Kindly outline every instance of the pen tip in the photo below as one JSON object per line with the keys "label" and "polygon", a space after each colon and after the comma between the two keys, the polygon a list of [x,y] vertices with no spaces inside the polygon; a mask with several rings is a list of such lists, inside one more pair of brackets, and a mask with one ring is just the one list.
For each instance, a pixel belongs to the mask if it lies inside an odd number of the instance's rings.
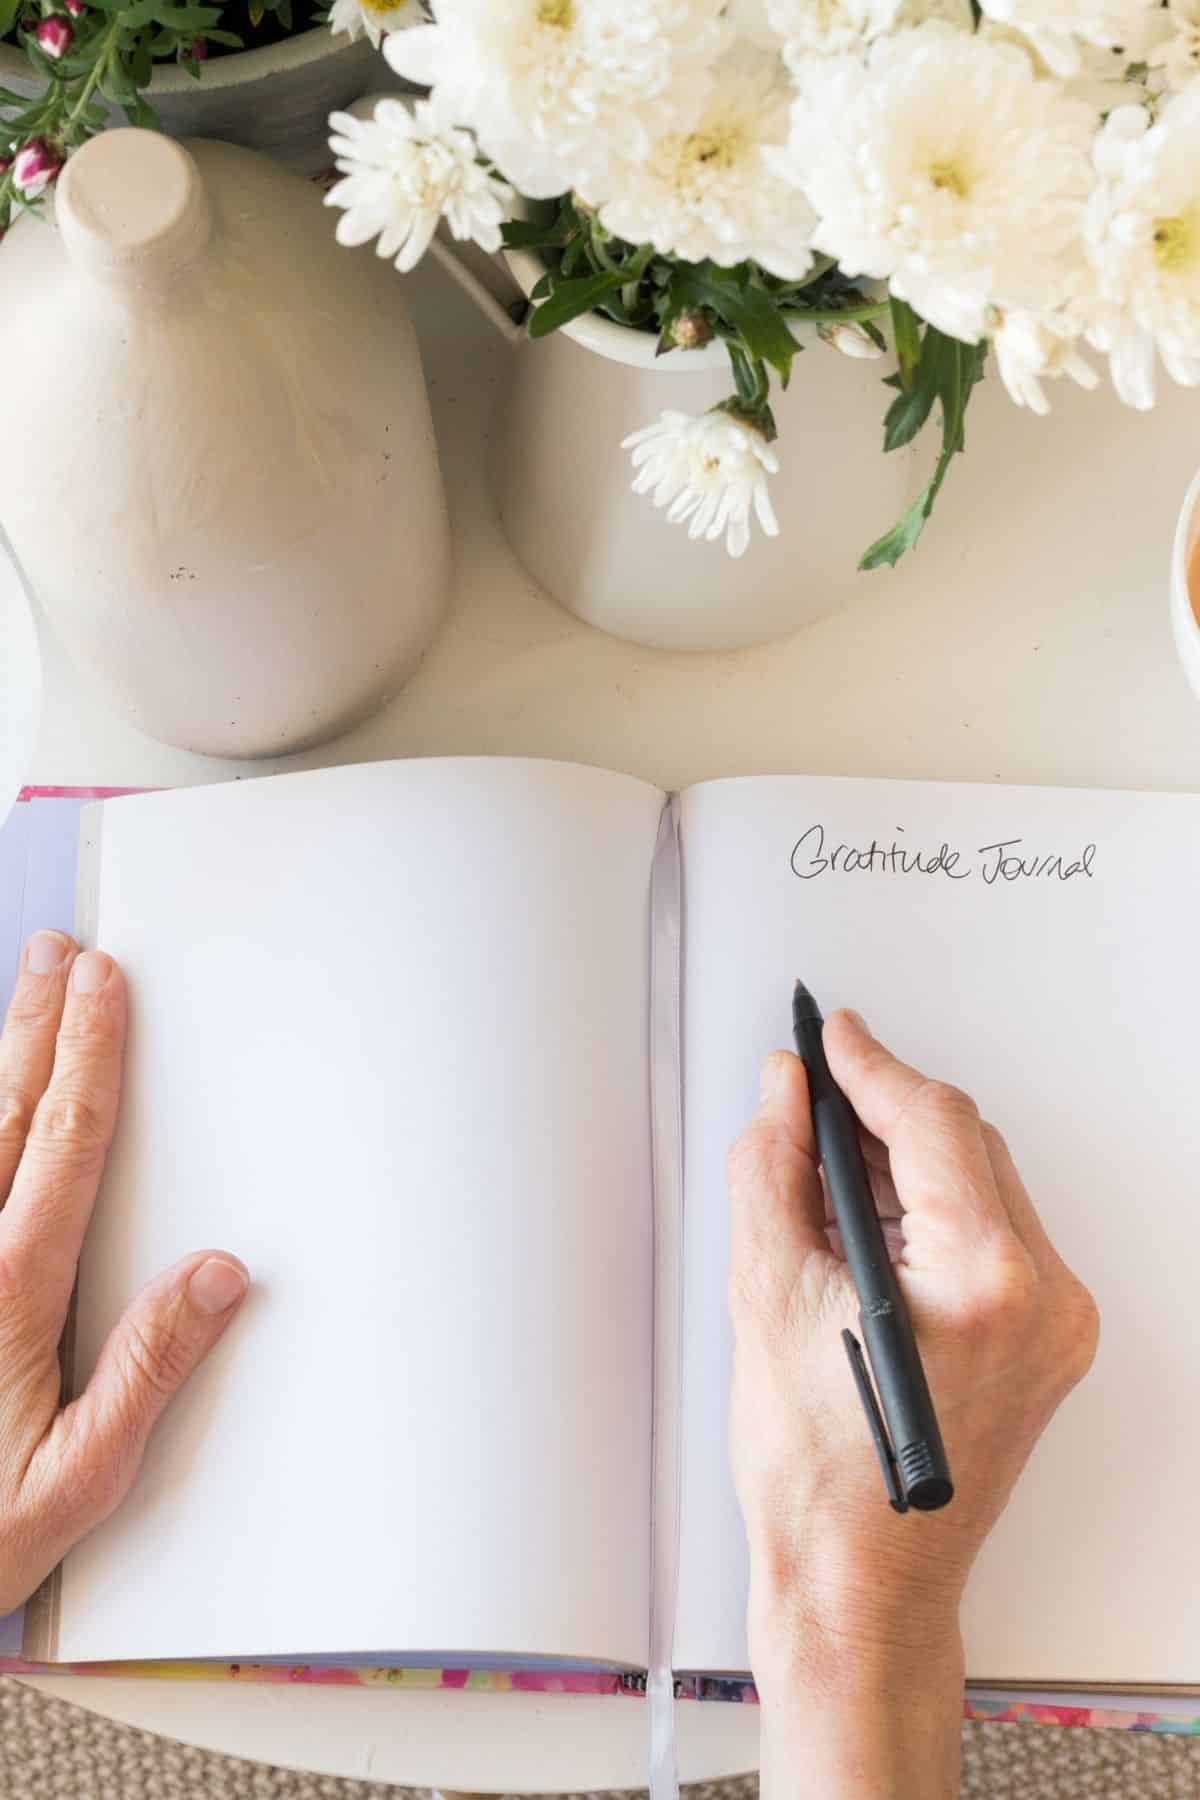
{"label": "pen tip", "polygon": [[822,1016],[820,1009],[813,995],[801,980],[796,979],[794,983],[793,996],[793,1023],[809,1020],[821,1020]]}

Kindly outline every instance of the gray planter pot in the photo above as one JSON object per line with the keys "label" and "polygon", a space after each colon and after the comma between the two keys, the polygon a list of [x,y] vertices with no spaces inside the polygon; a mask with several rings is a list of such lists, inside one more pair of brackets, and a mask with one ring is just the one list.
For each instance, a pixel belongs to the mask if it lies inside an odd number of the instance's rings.
{"label": "gray planter pot", "polygon": [[[213,137],[257,150],[308,176],[329,166],[327,115],[371,91],[392,89],[399,86],[383,58],[364,37],[353,42],[320,26],[273,45],[205,61],[198,81],[174,63],[157,70],[146,94],[170,135]],[[0,85],[34,98],[44,85],[20,51],[10,45],[0,45]],[[113,109],[114,124],[123,122],[123,115]]]}

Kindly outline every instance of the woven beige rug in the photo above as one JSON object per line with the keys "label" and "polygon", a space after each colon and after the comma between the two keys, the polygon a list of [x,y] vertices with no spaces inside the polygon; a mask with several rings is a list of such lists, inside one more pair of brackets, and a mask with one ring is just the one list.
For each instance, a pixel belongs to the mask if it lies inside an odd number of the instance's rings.
{"label": "woven beige rug", "polygon": [[[84,1710],[47,1700],[11,1680],[0,1680],[0,1800],[390,1800],[399,1800],[414,1790],[291,1772],[219,1756],[98,1719]],[[1200,1739],[1004,1724],[964,1725],[963,1800],[1200,1800]],[[757,1784],[747,1780],[690,1787],[686,1800],[753,1800]]]}

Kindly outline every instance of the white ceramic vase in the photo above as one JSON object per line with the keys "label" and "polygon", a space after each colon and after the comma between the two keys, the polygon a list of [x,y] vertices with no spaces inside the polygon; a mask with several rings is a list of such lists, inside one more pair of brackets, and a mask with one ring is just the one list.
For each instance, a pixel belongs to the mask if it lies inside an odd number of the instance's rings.
{"label": "white ceramic vase", "polygon": [[5,432],[22,478],[4,484],[0,516],[33,590],[69,650],[97,677],[114,704],[149,735],[190,750],[229,756],[280,755],[342,731],[394,694],[426,648],[444,609],[450,556],[443,493],[418,350],[395,276],[372,256],[339,248],[314,185],[247,151],[214,142],[183,146],[156,133],[121,129],[92,139],[69,163],[58,183],[54,221],[20,218],[0,248],[0,300],[6,329]]}
{"label": "white ceramic vase", "polygon": [[[861,553],[902,511],[914,479],[911,451],[882,453],[882,423],[887,401],[883,362],[849,358],[807,333],[787,392],[772,391],[781,469],[769,482],[781,534],[771,541],[753,525],[750,549],[735,561],[720,544],[695,541],[631,489],[632,469],[621,440],[669,408],[700,414],[733,392],[728,357],[721,344],[655,358],[655,339],[592,314],[516,352],[493,438],[492,479],[505,534],[528,572],[567,610],[606,632],[650,646],[687,651],[722,651],[787,636],[885,575],[856,573]],[[526,295],[542,271],[528,253],[510,253],[505,260]]]}
{"label": "white ceramic vase", "polygon": [[[387,90],[395,81],[383,59],[365,37],[354,41],[320,26],[266,46],[208,59],[197,76],[173,61],[158,65],[145,95],[169,135],[213,137],[262,151],[301,174],[318,175],[330,166],[327,115],[357,99],[367,87]],[[33,100],[45,90],[45,80],[16,46],[0,44],[0,86]],[[115,123],[122,118],[118,108],[109,108]]]}

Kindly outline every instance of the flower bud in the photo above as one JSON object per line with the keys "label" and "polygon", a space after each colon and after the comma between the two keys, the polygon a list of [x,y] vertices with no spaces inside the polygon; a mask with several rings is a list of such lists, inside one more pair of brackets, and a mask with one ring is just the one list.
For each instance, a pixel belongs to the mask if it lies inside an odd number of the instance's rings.
{"label": "flower bud", "polygon": [[44,54],[53,60],[58,60],[65,54],[73,41],[74,33],[69,20],[60,14],[54,14],[43,19],[37,26],[35,35],[38,46]]}
{"label": "flower bud", "polygon": [[818,334],[822,340],[849,357],[861,359],[876,359],[884,354],[882,349],[862,326],[852,320],[832,323],[823,323],[818,326]]}
{"label": "flower bud", "polygon": [[672,323],[669,335],[674,347],[686,350],[703,348],[713,337],[712,329],[701,310],[681,312]]}
{"label": "flower bud", "polygon": [[12,166],[13,183],[26,200],[37,198],[57,177],[65,160],[62,151],[47,138],[36,137],[27,142],[17,153]]}
{"label": "flower bud", "polygon": [[202,37],[194,38],[190,45],[183,53],[188,60],[199,62],[207,59],[209,52],[207,40]]}
{"label": "flower bud", "polygon": [[82,17],[87,10],[83,0],[63,0],[65,11],[74,18]]}

